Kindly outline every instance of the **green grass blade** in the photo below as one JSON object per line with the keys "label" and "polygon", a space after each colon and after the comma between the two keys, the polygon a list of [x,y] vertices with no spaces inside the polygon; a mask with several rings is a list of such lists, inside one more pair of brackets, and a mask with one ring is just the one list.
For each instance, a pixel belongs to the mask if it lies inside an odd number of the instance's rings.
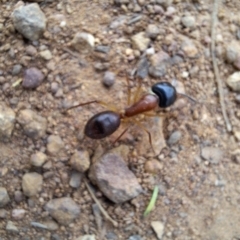
{"label": "green grass blade", "polygon": [[155,186],[153,192],[152,196],[148,205],[143,215],[145,217],[151,212],[154,207],[158,196],[158,192],[159,190],[158,186]]}

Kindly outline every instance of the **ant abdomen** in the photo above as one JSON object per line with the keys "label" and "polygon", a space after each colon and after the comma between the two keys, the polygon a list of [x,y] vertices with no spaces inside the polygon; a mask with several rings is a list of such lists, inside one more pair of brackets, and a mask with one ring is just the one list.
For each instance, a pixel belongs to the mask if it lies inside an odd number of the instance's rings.
{"label": "ant abdomen", "polygon": [[110,135],[118,129],[120,125],[121,119],[120,121],[120,116],[118,113],[111,111],[105,111],[97,114],[90,118],[85,127],[84,134],[85,132],[85,135],[93,139],[99,139],[104,138]]}
{"label": "ant abdomen", "polygon": [[167,82],[159,82],[161,83],[157,83],[152,86],[152,92],[153,92],[158,96],[159,100],[159,107],[164,108],[166,108],[170,106],[175,102],[177,97],[177,93],[175,87],[171,84]]}

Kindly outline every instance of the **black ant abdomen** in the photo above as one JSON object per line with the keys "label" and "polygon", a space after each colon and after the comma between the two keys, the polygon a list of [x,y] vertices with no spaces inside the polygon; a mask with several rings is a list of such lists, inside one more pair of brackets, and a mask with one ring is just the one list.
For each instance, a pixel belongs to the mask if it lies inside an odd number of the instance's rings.
{"label": "black ant abdomen", "polygon": [[85,127],[84,134],[85,132],[85,135],[93,139],[99,139],[104,138],[110,135],[118,129],[120,125],[121,121],[120,115],[118,113],[111,111],[104,111],[95,115],[91,118],[90,118]]}
{"label": "black ant abdomen", "polygon": [[156,94],[157,95],[159,99],[159,104],[158,102],[159,107],[164,108],[166,108],[170,106],[175,102],[177,97],[177,93],[175,87],[171,84],[167,82],[159,82],[161,83],[157,83],[152,86],[152,92]]}

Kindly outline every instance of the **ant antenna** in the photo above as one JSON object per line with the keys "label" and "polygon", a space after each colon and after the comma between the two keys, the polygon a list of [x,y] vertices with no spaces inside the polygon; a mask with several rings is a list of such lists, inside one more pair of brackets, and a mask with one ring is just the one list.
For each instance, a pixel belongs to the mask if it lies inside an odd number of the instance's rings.
{"label": "ant antenna", "polygon": [[198,101],[192,97],[183,93],[176,93],[179,95],[187,98],[193,102],[196,103],[198,103]]}

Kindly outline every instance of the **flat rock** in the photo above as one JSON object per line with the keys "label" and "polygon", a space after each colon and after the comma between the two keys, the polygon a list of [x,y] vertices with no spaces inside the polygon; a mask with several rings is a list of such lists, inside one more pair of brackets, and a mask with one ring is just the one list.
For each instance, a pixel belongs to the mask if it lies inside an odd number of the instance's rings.
{"label": "flat rock", "polygon": [[67,225],[73,221],[74,221],[74,219],[78,218],[80,214],[80,207],[72,200],[73,199],[68,197],[64,197],[62,198],[58,198],[50,200],[45,206],[44,209],[49,212],[52,217],[59,223],[65,225]]}
{"label": "flat rock", "polygon": [[6,141],[10,138],[14,127],[15,119],[15,114],[13,110],[5,105],[6,104],[1,102],[0,105],[0,137],[1,141]]}
{"label": "flat rock", "polygon": [[6,227],[6,231],[12,233],[18,233],[19,231],[19,230],[15,224],[11,221],[8,221]]}
{"label": "flat rock", "polygon": [[39,7],[40,6],[36,3],[32,3],[25,6],[21,6],[15,9],[12,15],[13,22],[15,29],[19,32],[26,38],[32,41],[37,40],[38,40],[43,33],[46,28],[46,22],[47,22],[46,18],[44,14]]}
{"label": "flat rock", "polygon": [[164,224],[162,222],[158,221],[152,221],[151,224],[152,227],[157,236],[158,239],[161,240],[164,232]]}
{"label": "flat rock", "polygon": [[105,196],[106,196],[112,201],[116,203],[122,203],[131,199],[135,197],[141,193],[142,189],[133,173],[130,171],[125,162],[120,155],[113,153],[107,153],[101,157],[98,161],[94,163],[90,169],[90,173],[89,176],[92,181],[96,183]]}
{"label": "flat rock", "polygon": [[234,73],[228,77],[227,81],[227,85],[234,91],[236,92],[240,92],[240,72],[236,72]]}
{"label": "flat rock", "polygon": [[41,191],[42,187],[43,179],[42,175],[38,174],[39,173],[31,172],[33,173],[28,173],[24,174],[23,178],[22,179],[22,188],[25,195],[29,197],[37,195],[37,193]]}
{"label": "flat rock", "polygon": [[0,207],[2,207],[9,203],[10,199],[7,191],[4,187],[0,187]]}
{"label": "flat rock", "polygon": [[203,149],[202,147],[201,154],[202,158],[213,164],[218,164],[222,159],[224,155],[224,151],[218,148],[212,147],[204,147]]}
{"label": "flat rock", "polygon": [[29,137],[36,140],[44,136],[45,136],[47,127],[47,120],[36,113],[30,109],[19,110],[19,116],[18,114],[17,120],[19,123],[23,128],[25,134]]}

